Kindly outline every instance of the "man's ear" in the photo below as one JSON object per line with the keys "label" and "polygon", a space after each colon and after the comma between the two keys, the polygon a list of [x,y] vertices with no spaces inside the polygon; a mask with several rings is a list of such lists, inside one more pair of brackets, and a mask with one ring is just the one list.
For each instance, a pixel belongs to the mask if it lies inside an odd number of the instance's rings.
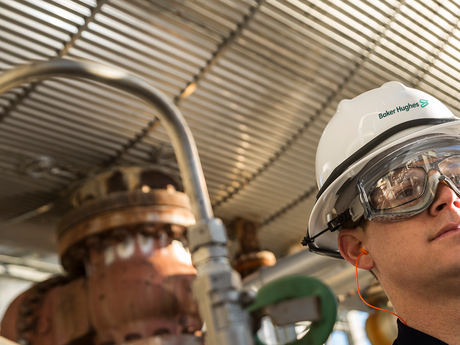
{"label": "man's ear", "polygon": [[[340,231],[338,238],[338,247],[341,254],[344,258],[346,260],[355,267],[358,256],[362,253],[361,248],[365,249],[361,240],[361,235],[358,229],[344,229]],[[371,253],[363,255],[360,259],[358,267],[363,269],[370,270],[374,268],[375,264]]]}

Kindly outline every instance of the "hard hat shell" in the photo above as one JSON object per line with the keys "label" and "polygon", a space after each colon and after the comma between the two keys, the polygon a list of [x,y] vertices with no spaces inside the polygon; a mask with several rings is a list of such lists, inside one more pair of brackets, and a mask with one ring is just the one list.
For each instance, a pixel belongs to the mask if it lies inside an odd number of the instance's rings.
{"label": "hard hat shell", "polygon": [[[396,145],[409,139],[428,134],[435,133],[460,134],[460,120],[440,101],[426,93],[415,89],[409,88],[398,82],[387,82],[379,88],[368,91],[350,100],[342,100],[339,104],[336,112],[326,127],[320,139],[316,154],[316,177],[318,186],[321,191],[311,213],[308,228],[308,236],[312,237],[327,228],[328,218],[334,207],[338,197],[338,192],[344,183],[350,178],[356,175],[370,159]],[[405,123],[411,124],[420,119],[446,119],[459,120],[433,125],[426,125],[407,128],[389,137],[369,153],[353,162],[347,167],[332,182],[327,180],[338,166],[364,146],[379,135]],[[310,249],[317,248],[328,251],[338,253],[337,240],[338,233],[329,231],[315,239],[314,244],[310,244]],[[328,185],[322,188],[326,181]]]}

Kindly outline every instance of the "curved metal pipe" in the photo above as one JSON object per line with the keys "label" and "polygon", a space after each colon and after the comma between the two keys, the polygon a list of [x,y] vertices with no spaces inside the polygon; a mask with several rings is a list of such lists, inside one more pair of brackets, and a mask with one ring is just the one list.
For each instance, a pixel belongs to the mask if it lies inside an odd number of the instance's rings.
{"label": "curved metal pipe", "polygon": [[[270,282],[282,277],[296,274],[313,275],[319,271],[330,268],[332,260],[330,258],[311,253],[308,248],[282,258],[273,266],[263,267],[257,271],[243,279],[243,288],[257,291],[260,288]],[[344,262],[344,260],[340,261],[337,260],[334,262],[339,263]]]}
{"label": "curved metal pipe", "polygon": [[[173,145],[186,193],[190,198],[192,208],[197,224],[189,228],[188,235],[192,251],[192,259],[198,271],[193,290],[199,306],[201,316],[207,327],[206,339],[209,344],[219,344],[226,345],[235,344],[248,345],[253,343],[248,314],[240,303],[240,281],[228,262],[228,251],[222,246],[227,240],[225,227],[219,219],[213,218],[213,213],[197,149],[191,132],[179,109],[160,91],[141,79],[108,66],[88,61],[80,62],[65,60],[54,60],[24,66],[5,72],[0,78],[0,93],[25,83],[40,81],[51,77],[84,78],[103,83],[129,93],[133,95],[158,111],[158,116],[168,133]],[[10,224],[20,218],[9,220]]]}
{"label": "curved metal pipe", "polygon": [[[250,290],[257,291],[265,285],[277,279],[291,275],[298,275],[296,274],[311,276],[322,281],[331,288],[334,293],[339,296],[341,295],[347,298],[340,303],[346,309],[354,309],[368,312],[372,309],[368,307],[353,293],[356,291],[356,281],[355,268],[344,260],[333,259],[310,252],[307,248],[300,251],[282,258],[273,266],[263,267],[257,271],[243,279],[243,290]],[[359,270],[360,289],[363,290],[371,285],[376,280],[369,271],[363,270]]]}
{"label": "curved metal pipe", "polygon": [[86,61],[54,60],[50,62],[41,62],[23,66],[4,72],[0,77],[0,94],[25,83],[35,82],[55,77],[90,79],[130,93],[158,111],[158,116],[161,122],[165,127],[174,147],[185,190],[191,200],[191,206],[197,222],[213,218],[213,213],[196,145],[188,125],[177,107],[159,90],[141,79],[114,68],[97,63]]}

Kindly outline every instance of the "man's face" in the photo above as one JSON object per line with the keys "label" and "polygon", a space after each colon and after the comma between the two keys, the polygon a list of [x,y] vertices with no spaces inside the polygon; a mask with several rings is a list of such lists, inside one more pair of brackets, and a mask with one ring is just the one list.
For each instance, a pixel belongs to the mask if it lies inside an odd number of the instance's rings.
{"label": "man's face", "polygon": [[427,210],[405,221],[389,223],[379,223],[367,222],[366,230],[361,232],[362,247],[368,250],[375,264],[374,271],[384,285],[385,281],[397,287],[433,287],[437,289],[454,285],[457,292],[460,281],[460,200],[454,192],[447,185],[439,183],[434,201]]}

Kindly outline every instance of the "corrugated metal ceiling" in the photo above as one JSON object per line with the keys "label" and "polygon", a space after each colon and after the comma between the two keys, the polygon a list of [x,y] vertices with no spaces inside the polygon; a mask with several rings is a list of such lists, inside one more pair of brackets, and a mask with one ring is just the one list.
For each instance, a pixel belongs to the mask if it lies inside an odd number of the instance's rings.
{"label": "corrugated metal ceiling", "polygon": [[[460,106],[457,98],[460,88],[460,32],[458,27],[460,3],[453,1],[377,1],[217,0],[85,1],[1,0],[0,5],[0,68],[4,70],[23,63],[57,58],[93,60],[124,69],[146,80],[167,94],[179,106],[190,126],[196,140],[215,213],[226,221],[238,216],[259,221],[261,245],[281,257],[303,237],[316,191],[314,161],[317,141],[340,100],[354,96],[391,80],[397,80],[430,93],[442,100],[458,115]],[[126,94],[92,82],[57,78],[11,90],[0,98],[0,223],[54,201],[57,205],[49,212],[0,229],[0,240],[3,244],[45,251],[54,251],[56,223],[68,207],[64,201],[73,183],[96,167],[103,168],[113,164],[136,164],[152,161],[158,149],[168,150],[169,142],[165,130],[147,107]],[[57,166],[52,173],[36,179],[24,173],[38,156],[51,156]]]}

